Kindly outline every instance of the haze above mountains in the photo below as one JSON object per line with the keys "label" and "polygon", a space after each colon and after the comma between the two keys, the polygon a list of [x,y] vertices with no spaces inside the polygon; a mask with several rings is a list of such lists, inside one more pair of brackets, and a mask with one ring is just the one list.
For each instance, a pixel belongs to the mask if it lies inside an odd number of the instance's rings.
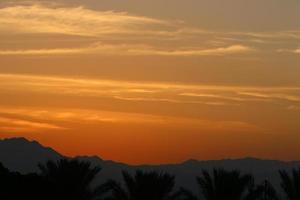
{"label": "haze above mountains", "polygon": [[[131,172],[135,171],[137,169],[147,170],[164,171],[176,175],[178,186],[183,186],[197,192],[197,186],[195,180],[196,176],[200,175],[202,169],[224,168],[227,169],[238,169],[246,173],[252,173],[255,177],[257,182],[260,182],[266,179],[270,180],[278,189],[279,185],[279,179],[278,170],[284,169],[288,170],[295,167],[300,166],[300,161],[296,161],[288,162],[272,160],[264,160],[252,158],[217,160],[205,161],[189,160],[182,163],[176,164],[152,165],[146,165],[134,166],[116,162],[103,160],[96,156],[78,156],[77,159],[90,161],[94,165],[102,166],[102,170],[96,181],[100,183],[108,179],[112,179],[121,180],[121,171],[124,170]],[[0,140],[0,162],[6,167],[13,171],[24,173],[38,172],[38,167],[36,166],[40,163],[44,163],[48,160],[57,160],[61,158],[67,158],[49,147],[45,147],[35,141],[30,141],[24,138],[11,138]]]}

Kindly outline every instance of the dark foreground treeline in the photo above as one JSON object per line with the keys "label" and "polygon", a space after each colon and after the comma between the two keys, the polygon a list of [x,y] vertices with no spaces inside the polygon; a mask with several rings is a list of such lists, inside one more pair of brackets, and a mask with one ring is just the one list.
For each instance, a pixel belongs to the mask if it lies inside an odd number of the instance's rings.
{"label": "dark foreground treeline", "polygon": [[[250,174],[242,174],[238,170],[228,171],[221,169],[215,169],[210,173],[204,170],[201,172],[201,176],[195,178],[199,186],[199,194],[195,194],[183,188],[175,189],[175,177],[167,173],[149,172],[138,171],[133,175],[123,171],[124,184],[112,180],[108,180],[103,184],[98,186],[94,186],[93,182],[97,174],[101,171],[101,167],[92,167],[90,163],[76,160],[71,160],[63,159],[56,162],[50,161],[43,165],[39,165],[40,173],[22,175],[16,172],[11,172],[0,164],[0,200],[199,200],[276,200],[280,199],[285,200],[300,200],[300,168],[289,173],[284,171],[280,171],[282,191],[276,192],[272,185],[267,181],[257,185],[254,184],[254,177]],[[285,195],[280,198],[278,193]]]}

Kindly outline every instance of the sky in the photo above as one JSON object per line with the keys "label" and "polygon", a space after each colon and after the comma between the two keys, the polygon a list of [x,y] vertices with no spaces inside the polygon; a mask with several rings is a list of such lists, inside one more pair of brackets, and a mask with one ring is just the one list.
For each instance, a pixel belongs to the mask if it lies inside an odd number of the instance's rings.
{"label": "sky", "polygon": [[69,156],[82,155],[96,155],[106,160],[111,160],[133,164],[151,164],[176,163],[191,159],[205,160],[250,157],[286,160],[299,160],[300,141],[300,48],[300,1],[296,0],[153,0],[43,0],[23,1],[0,0],[0,138],[15,137],[25,137],[39,142]]}

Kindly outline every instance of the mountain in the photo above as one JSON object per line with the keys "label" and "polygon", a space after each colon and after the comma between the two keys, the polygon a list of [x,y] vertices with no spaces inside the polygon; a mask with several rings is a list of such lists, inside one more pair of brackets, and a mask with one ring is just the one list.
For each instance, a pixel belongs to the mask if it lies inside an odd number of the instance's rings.
{"label": "mountain", "polygon": [[37,171],[38,167],[37,168],[38,163],[43,163],[49,160],[56,160],[64,157],[52,149],[47,147],[42,146],[42,145],[35,141],[30,141],[24,138],[11,138],[7,139],[0,140],[0,162],[9,169],[13,171],[18,171],[23,173],[27,173]]}
{"label": "mountain", "polygon": [[[279,177],[278,170],[284,169],[289,170],[294,167],[300,166],[300,161],[287,162],[272,160],[264,160],[252,158],[219,160],[204,161],[190,160],[179,164],[159,165],[149,165],[133,166],[112,161],[107,161],[103,160],[98,157],[81,156],[75,158],[82,160],[89,161],[94,165],[102,166],[102,170],[97,180],[97,183],[101,183],[108,179],[121,180],[121,171],[126,170],[133,173],[136,169],[164,171],[176,175],[178,186],[183,186],[197,192],[197,187],[195,179],[196,176],[200,175],[202,169],[210,170],[214,168],[237,169],[241,170],[242,172],[253,173],[258,183],[266,179],[270,180],[276,188],[279,188]],[[0,161],[3,165],[11,170],[23,173],[38,172],[37,163],[44,163],[48,160],[55,160],[66,157],[50,148],[42,146],[42,145],[35,141],[30,141],[24,138],[12,138],[10,139],[6,139],[0,140]]]}

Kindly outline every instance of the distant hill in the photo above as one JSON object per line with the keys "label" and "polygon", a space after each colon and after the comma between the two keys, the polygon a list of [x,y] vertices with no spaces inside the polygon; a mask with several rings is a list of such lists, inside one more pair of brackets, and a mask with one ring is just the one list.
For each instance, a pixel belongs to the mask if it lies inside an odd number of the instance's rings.
{"label": "distant hill", "polygon": [[47,147],[42,146],[42,145],[35,141],[30,141],[24,138],[12,138],[0,140],[0,162],[5,166],[11,170],[20,172],[25,173],[37,171],[37,163],[43,163],[48,160],[56,160],[62,158],[63,156],[52,149]]}
{"label": "distant hill", "polygon": [[[194,191],[197,190],[195,179],[196,176],[200,175],[202,169],[206,169],[210,170],[214,168],[237,169],[241,170],[243,172],[248,172],[253,174],[258,182],[268,179],[274,184],[276,188],[279,188],[279,179],[278,170],[283,169],[288,170],[294,167],[300,166],[300,161],[287,162],[272,160],[264,160],[252,158],[219,160],[204,161],[190,160],[179,164],[161,165],[151,165],[133,166],[112,161],[106,161],[94,156],[92,157],[87,156],[83,157],[76,157],[81,160],[88,160],[94,165],[98,165],[102,167],[102,171],[99,175],[98,182],[102,182],[110,178],[118,180],[121,180],[121,171],[126,170],[132,172],[137,169],[164,171],[176,175],[177,183]],[[0,140],[0,161],[3,165],[11,170],[23,173],[38,172],[37,163],[44,163],[48,160],[56,160],[65,157],[51,148],[45,147],[35,141],[30,141],[24,138],[13,138],[9,139]]]}

